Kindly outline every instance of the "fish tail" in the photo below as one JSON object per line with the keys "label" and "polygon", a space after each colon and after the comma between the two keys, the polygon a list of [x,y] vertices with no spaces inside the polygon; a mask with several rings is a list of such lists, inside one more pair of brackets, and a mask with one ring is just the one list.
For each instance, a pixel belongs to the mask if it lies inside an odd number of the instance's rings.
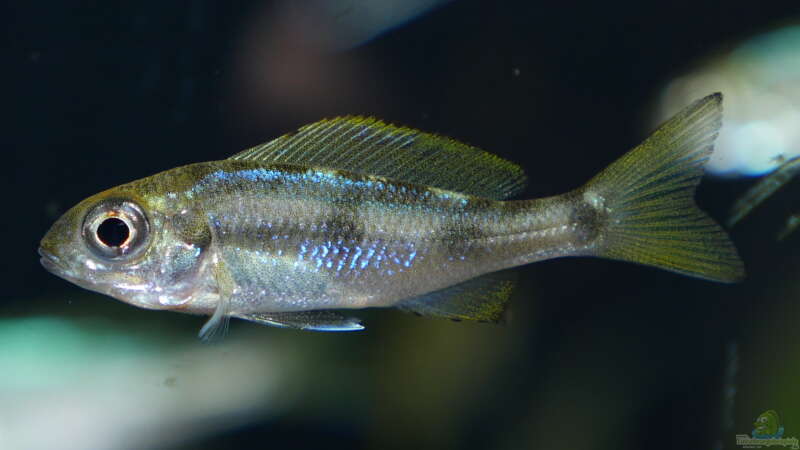
{"label": "fish tail", "polygon": [[723,282],[734,282],[744,278],[743,264],[724,230],[695,205],[694,192],[703,174],[705,165],[713,150],[713,144],[721,125],[721,94],[716,93],[695,102],[665,123],[645,141],[605,169],[581,189],[585,200],[595,204],[606,215],[593,255],[602,257],[644,264],[696,277]]}

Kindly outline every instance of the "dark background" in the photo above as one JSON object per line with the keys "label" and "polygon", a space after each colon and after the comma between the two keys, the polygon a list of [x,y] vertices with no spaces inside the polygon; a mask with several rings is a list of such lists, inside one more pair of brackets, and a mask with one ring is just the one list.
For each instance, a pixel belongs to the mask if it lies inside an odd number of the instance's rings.
{"label": "dark background", "polygon": [[[450,136],[492,151],[525,167],[531,180],[526,197],[553,195],[576,187],[646,136],[645,113],[662,85],[709,53],[800,16],[797,2],[710,1],[642,2],[501,2],[457,0],[353,49],[303,60],[305,30],[282,31],[268,22],[279,7],[263,2],[10,2],[2,10],[5,162],[1,315],[64,307],[61,294],[79,289],[45,272],[38,264],[37,243],[52,222],[72,204],[100,190],[182,164],[218,159],[329,115],[364,114]],[[425,414],[427,394],[468,374],[470,365],[434,373],[413,357],[397,363],[397,382],[353,388],[366,413],[305,416],[301,405],[292,414],[235,425],[223,434],[188,442],[185,448],[239,448],[247,445],[344,448],[431,447],[468,448],[712,448],[718,441],[733,449],[733,434],[750,433],[752,420],[765,409],[780,408],[789,435],[800,432],[800,398],[794,388],[763,389],[793,374],[795,312],[792,295],[797,239],[776,243],[772,233],[791,206],[791,195],[784,194],[733,234],[751,276],[736,286],[716,284],[634,265],[591,259],[560,259],[520,268],[526,281],[506,341],[514,342],[467,400],[437,404],[437,414]],[[417,320],[392,311],[369,313],[368,332],[356,339],[327,334],[333,352],[340,352],[369,378],[393,333],[407,333]],[[697,201],[718,219],[751,181],[705,180]],[[199,320],[169,313],[141,313],[121,303],[114,312],[141,320],[167,314],[167,320],[199,327]],[[95,294],[80,306],[89,310],[114,302]],[[272,36],[281,43],[266,51],[249,42]],[[451,352],[469,355],[473,349],[466,343],[450,345]],[[446,369],[451,353],[428,355]],[[736,388],[735,404],[723,401],[723,390]],[[439,436],[437,420],[446,420],[449,435]],[[259,90],[252,85],[260,73],[266,86]],[[350,405],[329,405],[346,413]]]}

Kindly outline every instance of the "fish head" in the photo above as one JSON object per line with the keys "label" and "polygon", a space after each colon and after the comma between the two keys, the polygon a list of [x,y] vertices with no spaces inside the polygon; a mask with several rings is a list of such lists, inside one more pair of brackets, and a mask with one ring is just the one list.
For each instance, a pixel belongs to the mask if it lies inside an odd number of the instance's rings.
{"label": "fish head", "polygon": [[199,288],[210,289],[199,282],[208,271],[207,256],[211,239],[207,222],[200,213],[190,208],[181,208],[169,202],[166,196],[138,194],[134,189],[124,185],[87,198],[73,207],[55,222],[40,243],[41,264],[50,272],[81,287],[105,294],[136,306],[151,309],[181,309],[197,296]]}

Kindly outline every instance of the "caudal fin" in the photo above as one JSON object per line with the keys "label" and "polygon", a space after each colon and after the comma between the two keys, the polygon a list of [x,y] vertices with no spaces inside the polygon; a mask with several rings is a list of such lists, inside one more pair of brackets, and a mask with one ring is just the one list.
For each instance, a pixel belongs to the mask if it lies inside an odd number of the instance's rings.
{"label": "caudal fin", "polygon": [[598,256],[650,265],[692,276],[723,282],[736,282],[744,277],[743,264],[725,232],[708,216],[698,209],[694,201],[694,191],[704,172],[704,166],[713,151],[713,144],[721,126],[722,94],[716,93],[695,102],[670,119],[641,144],[612,164],[591,180],[584,188],[584,193],[601,201],[608,215],[608,222],[595,253]]}

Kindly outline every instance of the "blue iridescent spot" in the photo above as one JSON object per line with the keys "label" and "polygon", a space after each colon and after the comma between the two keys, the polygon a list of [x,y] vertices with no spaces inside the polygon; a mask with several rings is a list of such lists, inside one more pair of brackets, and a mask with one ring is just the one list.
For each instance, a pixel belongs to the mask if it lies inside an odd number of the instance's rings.
{"label": "blue iridescent spot", "polygon": [[355,248],[355,252],[350,265],[350,269],[355,269],[356,265],[357,265],[358,259],[361,255],[362,254],[362,250],[360,246]]}
{"label": "blue iridescent spot", "polygon": [[406,267],[410,267],[416,255],[416,251],[412,251],[414,252],[410,253],[408,259],[406,260],[404,264]]}

